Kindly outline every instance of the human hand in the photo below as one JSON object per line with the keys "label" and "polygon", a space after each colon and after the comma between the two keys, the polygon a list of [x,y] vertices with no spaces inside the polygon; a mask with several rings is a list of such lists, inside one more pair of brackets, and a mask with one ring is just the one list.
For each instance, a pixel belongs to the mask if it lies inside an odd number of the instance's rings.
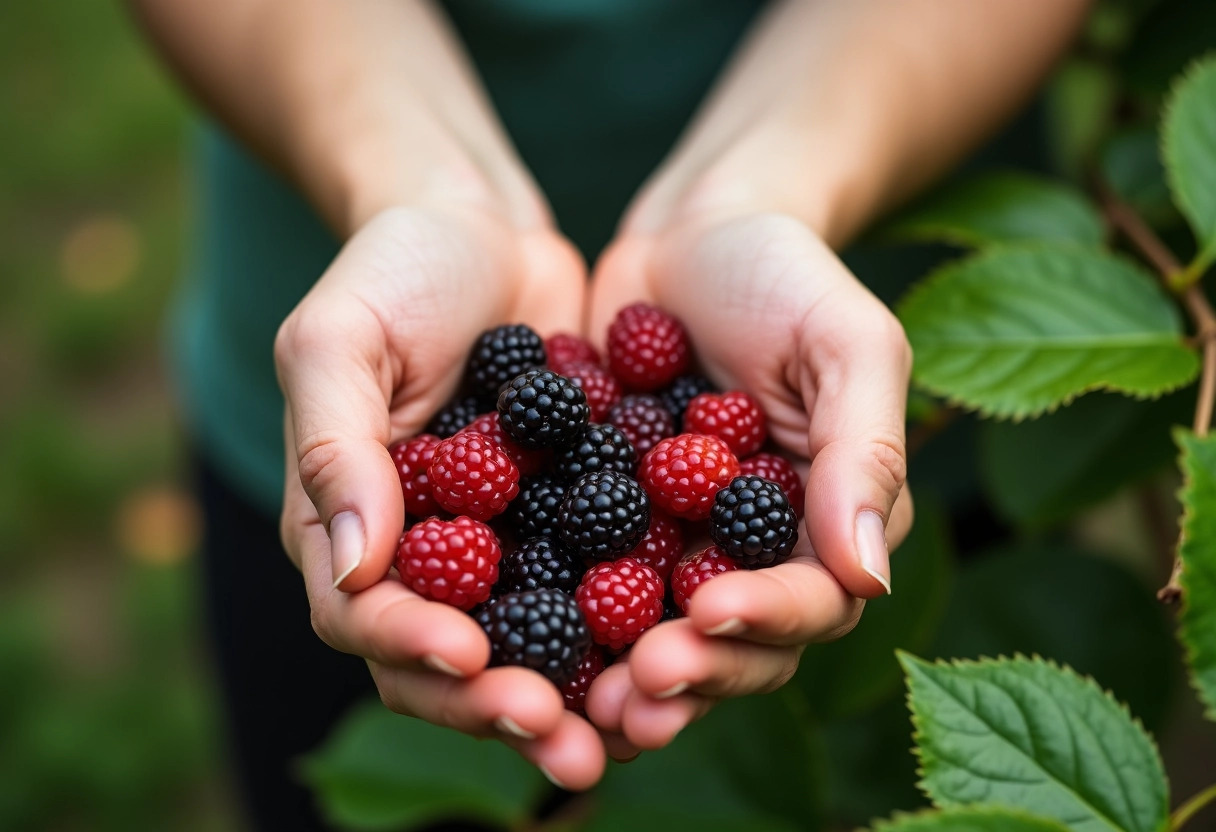
{"label": "human hand", "polygon": [[563,709],[563,699],[552,683],[528,669],[507,667],[486,670],[490,645],[475,620],[456,608],[422,599],[397,579],[386,579],[404,524],[400,480],[386,447],[394,439],[416,434],[456,389],[470,345],[483,330],[505,322],[526,322],[540,331],[579,330],[586,279],[580,257],[562,238],[548,228],[522,232],[495,217],[470,209],[449,212],[395,208],[377,215],[352,237],[330,268],[284,322],[275,344],[276,365],[286,398],[287,477],[281,532],[288,554],[304,574],[315,632],[331,647],[366,658],[383,701],[390,709],[478,736],[501,738],[558,782],[570,788],[586,788],[598,780],[604,765],[603,743],[591,725]]}

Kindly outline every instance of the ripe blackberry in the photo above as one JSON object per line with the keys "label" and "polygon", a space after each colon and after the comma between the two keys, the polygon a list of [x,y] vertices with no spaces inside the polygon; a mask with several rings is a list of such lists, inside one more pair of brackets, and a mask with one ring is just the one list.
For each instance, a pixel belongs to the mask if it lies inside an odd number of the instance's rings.
{"label": "ripe blackberry", "polygon": [[626,395],[610,410],[607,421],[622,431],[633,445],[639,457],[643,457],[658,441],[676,435],[676,425],[667,407],[656,397],[642,394]]}
{"label": "ripe blackberry", "polygon": [[546,363],[546,353],[544,344],[540,336],[528,326],[521,324],[500,326],[482,333],[474,344],[466,365],[465,378],[470,393],[481,398],[493,398],[497,396],[502,385],[526,371],[544,367]]}
{"label": "ripe blackberry", "polygon": [[608,361],[610,370],[624,385],[640,391],[652,391],[662,388],[688,369],[691,351],[687,334],[683,326],[676,318],[656,307],[643,303],[636,303],[620,310],[609,327],[607,337]]}
{"label": "ripe blackberry", "polygon": [[521,476],[534,475],[544,468],[549,459],[547,450],[528,449],[521,446],[503,431],[497,410],[479,416],[458,432],[475,432],[494,439],[520,470]]}
{"label": "ripe blackberry", "polygon": [[606,370],[597,364],[582,362],[571,362],[563,366],[562,374],[583,390],[589,407],[591,421],[596,422],[604,421],[612,407],[621,399],[623,391],[619,382]]}
{"label": "ripe blackberry", "polygon": [[747,393],[740,391],[733,391],[721,394],[708,393],[699,395],[691,401],[684,416],[683,425],[686,432],[717,436],[725,441],[737,457],[741,458],[755,453],[762,447],[767,436],[767,421],[758,401]]}
{"label": "ripe blackberry", "polygon": [[717,392],[717,389],[711,380],[704,376],[695,374],[679,376],[666,388],[660,392],[658,396],[671,413],[677,427],[681,426],[684,415],[690,402],[697,396],[703,393]]}
{"label": "ripe blackberry", "polygon": [[536,537],[552,537],[556,535],[558,510],[568,486],[552,475],[540,474],[521,481],[519,495],[510,503],[504,517],[521,539]]}
{"label": "ripe blackberry", "polygon": [[562,688],[566,709],[579,714],[585,714],[585,703],[587,692],[594,681],[607,665],[603,649],[593,644],[580,663],[575,674]]}
{"label": "ripe blackberry", "polygon": [[674,566],[684,554],[684,533],[680,522],[671,518],[652,508],[650,525],[640,544],[629,552],[628,556],[652,567],[664,582],[669,581]]}
{"label": "ripe blackberry", "polygon": [[533,370],[516,377],[504,386],[497,403],[501,426],[508,435],[524,447],[531,448],[561,446],[574,440],[583,426],[589,422],[589,410],[584,392],[568,379],[549,370]]}
{"label": "ripe blackberry", "polygon": [[649,526],[650,516],[650,500],[639,484],[631,477],[615,471],[605,470],[585,474],[576,480],[566,493],[558,509],[558,532],[562,543],[580,555],[598,560],[606,560],[633,549],[643,538]]}
{"label": "ripe blackberry", "polygon": [[594,641],[613,650],[620,650],[632,643],[646,630],[658,623],[662,618],[665,589],[662,581],[653,569],[631,558],[623,558],[610,562],[600,564],[587,571],[574,594],[585,617]]}
{"label": "ripe blackberry", "polygon": [[504,555],[499,564],[499,579],[496,589],[500,592],[516,592],[543,589],[555,589],[572,594],[579,582],[584,571],[581,560],[553,540],[545,538],[533,538],[524,542],[514,551]]}
{"label": "ripe blackberry", "polygon": [[725,487],[717,492],[711,514],[710,537],[722,550],[746,568],[757,568],[774,565],[788,557],[798,539],[798,520],[785,494],[777,484],[756,476],[737,476]]}
{"label": "ripe blackberry", "polygon": [[696,589],[705,582],[726,572],[738,570],[740,566],[715,545],[689,555],[680,560],[673,572],[671,582],[672,600],[682,614],[687,615],[691,598]]}
{"label": "ripe blackberry", "polygon": [[558,590],[543,589],[505,594],[478,611],[475,617],[491,643],[490,666],[522,666],[536,670],[560,687],[574,677],[591,644],[590,632],[583,614],[574,598]]}
{"label": "ripe blackberry", "polygon": [[436,448],[442,440],[437,436],[430,434],[421,434],[411,439],[395,443],[389,447],[389,452],[397,469],[401,483],[406,516],[423,518],[440,512],[440,505],[435,499],[427,473]]}
{"label": "ripe blackberry", "polygon": [[427,425],[426,432],[445,438],[451,437],[475,420],[482,409],[479,399],[473,396],[453,400],[437,413]]}
{"label": "ripe blackberry", "polygon": [[758,453],[740,461],[740,474],[761,477],[779,485],[786,495],[791,507],[799,518],[803,516],[805,505],[805,493],[801,478],[791,462],[783,457],[769,453]]}
{"label": "ripe blackberry", "polygon": [[487,599],[498,576],[498,566],[502,553],[497,538],[485,524],[463,516],[450,521],[430,517],[406,530],[399,543],[396,564],[401,581],[425,598],[468,610]]}
{"label": "ripe blackberry", "polygon": [[632,445],[624,434],[612,425],[602,424],[588,424],[571,444],[554,452],[554,470],[558,477],[571,481],[585,474],[600,470],[611,470],[631,476],[635,476],[637,465],[637,456]]}
{"label": "ripe blackberry", "polygon": [[518,492],[519,471],[497,442],[481,433],[460,433],[441,442],[436,448],[428,472],[435,498],[442,507],[454,513],[463,514],[484,521],[502,513]]}
{"label": "ripe blackberry", "polygon": [[544,343],[548,361],[549,368],[565,376],[565,369],[569,364],[584,362],[602,366],[602,359],[597,349],[587,340],[579,336],[566,333],[556,333],[545,339]]}
{"label": "ripe blackberry", "polygon": [[644,457],[639,466],[639,479],[657,508],[677,517],[688,520],[703,520],[709,517],[715,495],[740,473],[738,461],[725,442],[718,437],[694,434],[682,434],[661,441]]}

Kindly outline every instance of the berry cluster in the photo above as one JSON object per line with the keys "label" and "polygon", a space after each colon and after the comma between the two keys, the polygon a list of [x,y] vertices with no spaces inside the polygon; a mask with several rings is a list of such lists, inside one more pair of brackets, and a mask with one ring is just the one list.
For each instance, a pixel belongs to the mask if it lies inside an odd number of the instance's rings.
{"label": "berry cluster", "polygon": [[[743,391],[719,392],[708,379],[689,371],[694,358],[685,328],[672,316],[650,305],[636,304],[621,311],[608,330],[606,358],[581,337],[559,333],[543,340],[525,325],[508,325],[482,333],[470,353],[461,392],[429,423],[428,432],[388,448],[400,476],[407,521],[395,564],[399,578],[419,595],[466,610],[480,623],[491,643],[491,664],[527,666],[543,674],[562,690],[569,709],[582,713],[587,690],[597,675],[646,631],[668,617],[687,613],[691,594],[704,581],[731,570],[769,567],[787,559],[797,539],[803,486],[799,475],[785,458],[760,451],[767,439],[766,417],[755,399]],[[686,555],[685,538],[708,531],[714,545]]]}

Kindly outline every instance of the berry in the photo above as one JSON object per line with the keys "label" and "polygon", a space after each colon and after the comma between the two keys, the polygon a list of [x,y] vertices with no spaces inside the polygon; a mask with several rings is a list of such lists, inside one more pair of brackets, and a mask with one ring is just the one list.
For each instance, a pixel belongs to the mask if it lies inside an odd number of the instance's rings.
{"label": "berry", "polygon": [[521,538],[542,537],[552,537],[556,535],[558,509],[568,487],[551,475],[543,474],[521,481],[519,495],[509,504],[505,518]]}
{"label": "berry", "polygon": [[683,326],[675,317],[653,306],[641,302],[621,309],[609,327],[607,341],[609,369],[626,386],[643,391],[652,391],[664,387],[687,369],[690,361],[690,348],[687,334]]}
{"label": "berry", "polygon": [[643,456],[661,440],[676,435],[675,424],[668,409],[658,398],[648,395],[636,394],[626,396],[609,411],[608,422],[622,431],[631,442],[639,456]]}
{"label": "berry", "polygon": [[651,566],[664,582],[669,581],[674,566],[684,553],[684,535],[681,523],[657,511],[652,511],[650,524],[643,541],[627,555],[642,563]]}
{"label": "berry", "polygon": [[585,362],[597,365],[602,365],[602,359],[597,349],[587,340],[579,336],[566,333],[557,333],[544,340],[549,368],[564,375],[566,367],[571,364]]}
{"label": "berry", "polygon": [[454,513],[465,514],[475,519],[485,521],[503,512],[509,503],[518,493],[519,470],[494,439],[481,434],[469,432],[458,434],[441,442],[436,448],[428,473],[435,498],[442,507]]}
{"label": "berry", "polygon": [[508,435],[524,447],[533,448],[564,445],[576,438],[581,428],[589,422],[589,411],[583,391],[568,379],[548,370],[533,370],[516,377],[503,388],[497,403],[501,426]]}
{"label": "berry", "polygon": [[726,442],[738,458],[748,456],[760,450],[767,436],[766,419],[756,399],[743,391],[733,391],[721,394],[707,393],[696,396],[689,404],[683,421],[685,432],[718,436]]}
{"label": "berry", "polygon": [[620,650],[632,643],[645,631],[659,622],[663,613],[663,601],[665,590],[662,580],[654,570],[632,558],[622,558],[611,562],[599,564],[588,571],[580,583],[575,596],[585,616],[594,641],[613,650]]}
{"label": "berry", "polygon": [[598,365],[585,362],[573,362],[563,366],[562,374],[583,390],[589,407],[591,422],[601,422],[606,418],[610,410],[622,397],[621,385],[609,372]]}
{"label": "berry", "polygon": [[580,560],[553,540],[542,538],[534,538],[524,542],[515,551],[504,555],[499,565],[499,579],[497,590],[501,592],[516,592],[543,589],[557,589],[570,594],[575,590],[584,571]]}
{"label": "berry", "polygon": [[442,440],[437,436],[430,434],[421,434],[409,440],[400,441],[391,445],[388,449],[400,477],[406,515],[419,518],[437,514],[441,509],[434,497],[427,472],[437,446]]}
{"label": "berry", "polygon": [[584,474],[600,470],[611,470],[632,476],[636,473],[637,457],[633,447],[623,433],[612,425],[589,424],[582,431],[578,438],[568,446],[555,452],[554,465],[556,475],[568,481],[576,479]]}
{"label": "berry", "polygon": [[673,572],[671,581],[672,597],[675,604],[683,614],[687,615],[691,597],[698,586],[721,574],[739,569],[739,565],[716,546],[711,546],[705,549],[689,555],[680,560]]}
{"label": "berry", "polygon": [[661,441],[644,457],[639,467],[639,479],[655,506],[679,518],[690,520],[703,520],[709,517],[716,493],[739,474],[739,463],[725,442],[718,437],[694,434],[682,434]]}
{"label": "berry", "polygon": [[805,504],[804,487],[800,476],[791,462],[783,457],[768,453],[759,453],[740,461],[740,474],[761,477],[779,485],[786,495],[791,507],[800,519],[803,515]]}
{"label": "berry", "polygon": [[479,399],[475,397],[467,397],[451,401],[433,417],[427,426],[426,431],[442,438],[447,438],[452,436],[475,420],[482,409]]}
{"label": "berry", "polygon": [[757,568],[774,565],[788,557],[798,539],[798,519],[779,485],[759,477],[745,475],[734,478],[728,486],[718,491],[711,513],[710,537],[724,552],[746,568]]}
{"label": "berry", "polygon": [[548,457],[545,451],[524,448],[508,436],[502,429],[498,412],[494,411],[479,416],[459,432],[474,432],[490,437],[498,443],[519,469],[522,477],[538,473],[546,464]]}
{"label": "berry", "polygon": [[450,521],[432,518],[420,522],[406,531],[400,540],[395,565],[404,584],[423,597],[467,610],[488,599],[498,575],[498,566],[502,553],[497,539],[487,525],[462,515]]}
{"label": "berry", "polygon": [[580,555],[598,560],[606,560],[632,550],[643,538],[650,523],[650,502],[645,492],[633,478],[615,471],[605,470],[582,475],[571,485],[558,509],[558,531],[561,542]]}
{"label": "berry", "polygon": [[587,693],[591,685],[607,665],[603,649],[593,644],[580,663],[575,673],[562,689],[566,709],[579,714],[585,714],[585,701]]}
{"label": "berry", "polygon": [[660,392],[658,396],[671,413],[676,425],[681,425],[689,403],[699,394],[717,392],[717,389],[711,380],[702,375],[690,374],[678,377],[666,388]]}
{"label": "berry", "polygon": [[583,614],[573,597],[558,590],[542,589],[505,594],[478,611],[475,618],[486,633],[491,645],[490,666],[510,665],[526,667],[538,671],[560,687],[574,677],[591,644],[590,632]]}
{"label": "berry", "polygon": [[546,363],[546,353],[543,341],[535,331],[523,324],[500,326],[483,332],[474,344],[466,365],[465,379],[470,392],[478,397],[493,398],[497,396],[502,385],[526,371],[544,367]]}

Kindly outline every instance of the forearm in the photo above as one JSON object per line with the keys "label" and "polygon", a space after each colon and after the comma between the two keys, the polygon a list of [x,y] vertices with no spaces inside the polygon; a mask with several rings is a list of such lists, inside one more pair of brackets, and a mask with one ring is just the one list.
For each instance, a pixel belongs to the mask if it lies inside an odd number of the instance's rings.
{"label": "forearm", "polygon": [[205,3],[170,0],[130,0],[141,21],[186,84],[232,130],[297,183],[339,233],[347,235],[380,210],[393,205],[460,201],[504,211],[517,226],[528,227],[548,221],[544,205],[501,129],[453,33],[431,3],[372,0],[211,0]]}
{"label": "forearm", "polygon": [[1021,106],[1071,39],[1088,5],[1087,0],[1030,3],[1025,0],[818,0],[784,0],[759,23],[685,137],[632,210],[627,229],[646,232],[689,215],[709,215],[747,210],[781,211],[804,219],[832,245],[842,245],[878,213],[933,180]]}

